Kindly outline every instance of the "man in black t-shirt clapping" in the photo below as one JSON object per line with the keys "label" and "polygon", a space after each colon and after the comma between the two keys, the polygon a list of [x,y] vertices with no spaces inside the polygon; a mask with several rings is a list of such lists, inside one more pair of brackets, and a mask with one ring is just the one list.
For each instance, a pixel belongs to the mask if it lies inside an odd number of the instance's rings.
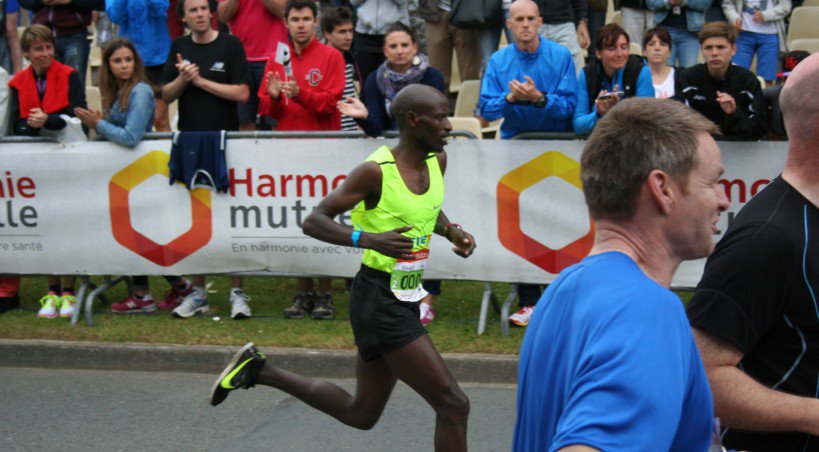
{"label": "man in black t-shirt clapping", "polygon": [[788,158],[782,174],[746,204],[737,215],[706,264],[704,275],[687,309],[688,316],[711,384],[716,415],[722,419],[724,444],[728,449],[763,451],[792,451],[815,450],[819,447],[819,293],[819,242],[814,235],[819,231],[819,169],[819,104],[811,94],[819,92],[819,54],[803,60],[794,70],[781,91],[780,103],[789,140]]}
{"label": "man in black t-shirt clapping", "polygon": [[[205,131],[222,130],[235,131],[239,129],[237,103],[246,103],[249,94],[250,71],[242,44],[238,38],[211,28],[212,15],[208,0],[179,0],[176,13],[191,31],[189,35],[179,37],[172,42],[168,58],[164,66],[162,95],[167,104],[179,99],[179,109],[178,130],[183,131]],[[172,313],[176,318],[185,318],[208,311],[207,296],[204,275],[197,275],[192,278],[193,290]],[[250,318],[251,312],[246,302],[250,299],[243,293],[243,277],[233,276],[230,297],[232,319]]]}
{"label": "man in black t-shirt clapping", "polygon": [[242,44],[236,37],[211,29],[211,12],[207,0],[181,0],[177,5],[177,12],[180,18],[192,32],[174,40],[164,67],[162,97],[168,104],[179,98],[179,116],[178,129],[184,131],[227,130],[238,130],[237,102],[246,102],[249,95],[248,81],[250,76]]}

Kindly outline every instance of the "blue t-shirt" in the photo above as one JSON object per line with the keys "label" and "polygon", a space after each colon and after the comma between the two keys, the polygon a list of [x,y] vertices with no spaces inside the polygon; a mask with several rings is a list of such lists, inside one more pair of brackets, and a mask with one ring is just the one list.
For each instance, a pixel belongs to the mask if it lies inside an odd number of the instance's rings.
{"label": "blue t-shirt", "polygon": [[609,252],[589,257],[562,272],[541,298],[528,325],[521,349],[518,376],[517,418],[513,451],[554,451],[572,445],[585,445],[607,451],[706,451],[711,443],[713,424],[712,398],[704,370],[681,301],[670,291],[648,278],[627,255],[617,252]]}

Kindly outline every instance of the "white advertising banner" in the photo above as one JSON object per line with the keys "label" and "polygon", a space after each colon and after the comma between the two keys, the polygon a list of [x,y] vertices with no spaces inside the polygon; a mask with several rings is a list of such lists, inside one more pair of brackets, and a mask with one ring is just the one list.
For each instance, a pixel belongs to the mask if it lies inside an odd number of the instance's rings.
{"label": "white advertising banner", "polygon": [[[322,198],[345,179],[347,172],[388,140],[358,139],[228,139],[227,162],[231,188],[224,194],[202,189],[188,191],[181,183],[169,184],[170,141],[145,141],[132,151],[104,141],[61,145],[50,143],[5,143],[0,146],[0,274],[208,274],[242,272],[269,274],[354,275],[360,264],[361,250],[322,243],[302,234],[301,223]],[[449,144],[444,212],[476,237],[476,254],[465,260],[455,255],[444,238],[433,239],[426,278],[542,283],[551,281],[561,269],[581,259],[591,248],[593,232],[580,188],[578,161],[584,141],[520,141],[456,140]],[[786,143],[722,143],[726,171],[722,182],[731,201],[731,209],[722,215],[718,225],[721,235],[739,208],[783,169],[786,153]],[[703,261],[684,263],[673,280],[676,287],[695,287],[702,271]],[[337,220],[349,225],[349,215]]]}

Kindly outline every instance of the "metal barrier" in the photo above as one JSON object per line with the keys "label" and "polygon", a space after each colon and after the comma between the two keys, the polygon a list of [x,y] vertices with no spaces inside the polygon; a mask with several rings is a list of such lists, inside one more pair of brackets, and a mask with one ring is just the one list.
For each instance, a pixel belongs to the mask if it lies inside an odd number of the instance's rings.
{"label": "metal barrier", "polygon": [[[509,139],[512,140],[557,140],[572,141],[577,140],[582,141],[586,140],[589,136],[581,136],[577,135],[572,132],[523,132]],[[719,142],[735,142],[750,141],[748,140],[736,137],[729,137],[719,136],[714,136],[714,139]],[[758,141],[771,141],[766,138]]]}
{"label": "metal barrier", "polygon": [[[490,303],[499,317],[502,332],[504,336],[509,335],[509,326],[507,320],[511,308],[517,297],[517,285],[511,284],[509,294],[500,306],[490,283],[485,283],[481,304],[478,333],[485,332]],[[242,138],[248,141],[252,139],[295,138],[343,138],[360,139],[366,136],[359,132],[229,132],[229,136],[235,139]],[[86,276],[83,280],[84,285],[79,292],[82,305],[79,307],[85,307],[87,324],[91,325],[91,308],[95,297],[102,297],[106,289],[119,282],[129,282],[121,277],[106,277],[105,282],[96,287]],[[524,133],[513,138],[518,140],[543,139],[560,140],[574,147],[582,147],[582,141],[577,141],[577,137],[569,133]],[[0,139],[0,143],[50,143],[56,143],[56,139],[40,137],[8,137]],[[145,139],[164,140],[171,138],[172,133],[152,133],[147,135]],[[472,138],[475,137],[467,132],[456,131],[451,135]],[[294,277],[299,275],[289,274],[276,274],[276,276]],[[398,135],[393,131],[387,135],[393,138]],[[474,279],[487,280],[492,276]],[[254,273],[241,273],[251,277]],[[77,314],[74,323],[80,318]],[[374,144],[379,142],[367,140]],[[265,272],[268,276],[273,273]],[[505,281],[514,281],[512,278]],[[774,143],[768,143],[766,147]],[[781,143],[776,145],[782,147]]]}
{"label": "metal barrier", "polygon": [[[87,326],[93,326],[92,313],[93,303],[96,298],[105,299],[104,292],[121,282],[125,283],[130,294],[133,288],[130,275],[120,275],[116,276],[104,275],[102,284],[98,285],[91,281],[90,277],[86,275],[80,277],[82,282],[77,291],[77,306],[71,320],[71,325],[76,325],[84,311]],[[276,139],[315,138],[319,139],[330,138],[347,138],[354,139],[373,138],[359,131],[320,131],[316,132],[302,131],[284,132],[262,131],[251,132],[237,131],[228,131],[226,136],[230,139]],[[54,137],[39,137],[7,136],[0,138],[0,143],[61,143]],[[150,132],[143,135],[143,140],[171,140],[173,132]],[[449,135],[455,137],[478,139],[473,133],[463,130],[452,130]],[[491,291],[491,284],[487,281],[483,298],[491,297],[495,311],[499,310],[497,302]],[[395,139],[399,136],[398,131],[385,131],[383,138]],[[485,313],[478,331],[482,333],[485,328]],[[92,141],[109,141],[100,136]],[[281,274],[287,277],[298,277],[299,275]],[[252,276],[252,273],[236,273],[242,275]],[[269,272],[264,276],[271,276]]]}
{"label": "metal barrier", "polygon": [[54,137],[39,137],[17,136],[4,136],[0,138],[0,144],[5,143],[59,143],[58,139]]}
{"label": "metal barrier", "polygon": [[[508,317],[510,313],[511,305],[519,299],[517,291],[519,284],[510,284],[510,292],[498,309],[496,295],[492,292],[491,285],[487,283],[482,301],[478,330],[478,334],[482,334],[485,330],[485,326],[489,303],[491,302],[495,310],[500,313],[500,321],[502,334],[505,338],[509,336],[509,326]],[[561,140],[566,141],[585,140],[572,132],[523,132],[511,138],[511,140]],[[718,141],[748,141],[730,137],[714,137]]]}
{"label": "metal barrier", "polygon": [[[382,138],[394,139],[399,137],[398,131],[385,131],[382,137],[373,138],[359,131],[320,131],[316,132],[304,131],[283,132],[263,131],[252,132],[240,131],[227,131],[227,139],[272,139],[276,138],[289,139],[299,138],[303,139],[315,138],[319,139],[328,138],[345,138],[356,139],[371,138],[375,139]],[[0,144],[5,143],[59,143],[59,140],[53,137],[0,136]],[[172,138],[173,132],[149,132],[144,135],[143,140],[168,140]],[[455,137],[478,139],[473,133],[465,130],[452,130],[449,135]],[[108,141],[103,137],[99,136],[91,141]]]}
{"label": "metal barrier", "polygon": [[512,140],[561,140],[565,141],[582,140],[582,138],[572,132],[522,132],[509,139]]}

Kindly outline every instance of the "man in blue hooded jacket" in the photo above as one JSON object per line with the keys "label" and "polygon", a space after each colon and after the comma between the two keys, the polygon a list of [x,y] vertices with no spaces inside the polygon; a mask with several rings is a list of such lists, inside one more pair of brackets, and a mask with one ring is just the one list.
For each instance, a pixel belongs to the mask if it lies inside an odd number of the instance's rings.
{"label": "man in blue hooded jacket", "polygon": [[571,54],[565,47],[538,36],[538,29],[542,22],[537,4],[530,0],[517,0],[511,6],[507,23],[515,38],[515,43],[493,54],[487,67],[482,84],[479,106],[481,115],[489,121],[504,118],[501,128],[502,139],[509,139],[522,132],[535,131],[572,131],[572,116],[575,108],[577,83],[575,69]]}
{"label": "man in blue hooded jacket", "polygon": [[[545,39],[537,34],[542,21],[538,5],[530,0],[516,0],[511,6],[507,23],[514,36],[515,44],[495,52],[490,59],[483,79],[479,104],[481,116],[490,121],[504,118],[500,131],[503,139],[509,139],[520,133],[533,131],[542,132],[563,132],[572,130],[572,117],[575,109],[577,84],[575,66],[570,51],[564,46]],[[521,284],[518,289],[520,310],[508,318],[515,325],[526,326],[540,295],[540,288],[536,285]]]}

